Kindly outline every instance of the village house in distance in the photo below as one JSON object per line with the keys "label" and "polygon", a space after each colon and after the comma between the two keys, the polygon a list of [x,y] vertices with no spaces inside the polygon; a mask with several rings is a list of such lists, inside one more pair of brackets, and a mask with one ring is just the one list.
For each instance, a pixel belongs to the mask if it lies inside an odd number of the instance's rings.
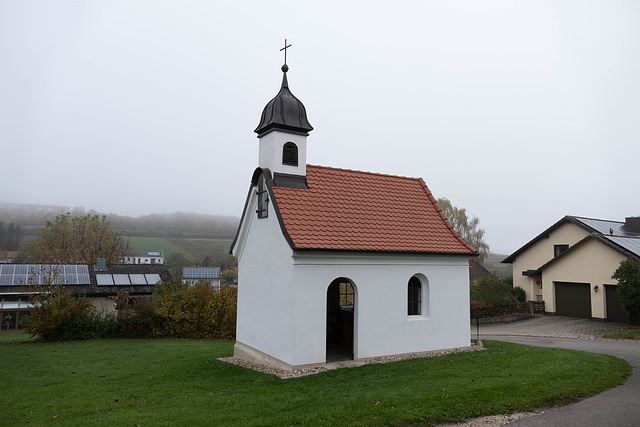
{"label": "village house in distance", "polygon": [[544,301],[545,314],[624,323],[630,323],[629,315],[619,302],[617,290],[617,281],[611,277],[621,262],[626,259],[640,260],[640,217],[627,217],[624,222],[566,215],[502,261],[513,265],[514,286],[519,286],[524,289],[529,300]]}
{"label": "village house in distance", "polygon": [[34,294],[46,290],[49,285],[58,285],[69,290],[76,296],[83,295],[90,300],[97,312],[105,314],[113,312],[115,300],[119,291],[126,291],[133,298],[151,296],[158,281],[171,281],[172,275],[167,266],[160,264],[107,264],[104,258],[98,258],[94,264],[0,264],[0,326],[2,331],[24,329],[29,319],[33,305],[31,301]]}
{"label": "village house in distance", "polygon": [[234,357],[285,369],[314,366],[337,360],[362,360],[373,357],[465,347],[470,346],[469,291],[469,259],[478,254],[453,229],[423,180],[307,164],[307,137],[312,129],[303,104],[289,91],[286,60],[280,92],[264,108],[256,133],[259,141],[259,164],[253,175],[239,226],[230,252],[238,258],[238,303],[237,336]]}

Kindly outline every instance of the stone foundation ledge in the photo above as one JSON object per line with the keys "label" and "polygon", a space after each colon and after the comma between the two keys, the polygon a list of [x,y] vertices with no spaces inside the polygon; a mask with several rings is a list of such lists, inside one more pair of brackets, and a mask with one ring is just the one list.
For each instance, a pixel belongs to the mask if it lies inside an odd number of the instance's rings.
{"label": "stone foundation ledge", "polygon": [[[318,366],[298,367],[274,367],[259,363],[252,362],[235,357],[218,358],[218,360],[251,369],[260,372],[277,376],[282,379],[292,378],[315,374],[332,369],[332,363]],[[357,359],[358,365],[369,364],[387,363],[404,360],[429,357],[433,357],[464,352],[485,350],[481,341],[470,346],[448,349],[383,356]]]}

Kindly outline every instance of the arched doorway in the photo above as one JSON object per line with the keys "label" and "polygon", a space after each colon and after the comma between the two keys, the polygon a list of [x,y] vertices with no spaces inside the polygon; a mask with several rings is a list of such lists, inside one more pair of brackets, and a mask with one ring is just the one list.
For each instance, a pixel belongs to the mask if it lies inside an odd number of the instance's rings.
{"label": "arched doorway", "polygon": [[355,291],[352,282],[345,278],[337,278],[329,286],[327,292],[326,335],[326,362],[342,360],[354,360],[354,352]]}

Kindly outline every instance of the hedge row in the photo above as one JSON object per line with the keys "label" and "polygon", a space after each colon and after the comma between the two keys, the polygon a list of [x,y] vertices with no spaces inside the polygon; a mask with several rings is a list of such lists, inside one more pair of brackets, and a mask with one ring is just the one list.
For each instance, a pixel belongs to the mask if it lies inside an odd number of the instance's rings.
{"label": "hedge row", "polygon": [[237,309],[237,288],[226,288],[219,292],[206,283],[200,283],[191,286],[175,281],[157,285],[152,297],[132,298],[125,292],[120,292],[116,299],[118,309],[116,314],[105,314],[97,313],[88,298],[74,296],[68,289],[55,288],[39,296],[26,331],[40,341],[59,341],[102,338],[168,338],[227,339],[234,339]]}

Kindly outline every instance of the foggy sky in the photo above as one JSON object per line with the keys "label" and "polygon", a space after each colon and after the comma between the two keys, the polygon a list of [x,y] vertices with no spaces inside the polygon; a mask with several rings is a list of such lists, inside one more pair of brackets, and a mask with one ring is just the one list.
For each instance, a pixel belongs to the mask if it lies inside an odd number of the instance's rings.
{"label": "foggy sky", "polygon": [[640,69],[640,4],[635,1],[325,1],[321,2],[253,1],[0,1],[0,136],[3,183],[0,187],[0,202],[66,205],[131,216],[180,211],[240,216],[253,169],[257,166],[258,141],[254,132],[263,107],[280,89],[283,39],[292,44],[288,52],[290,90],[305,104],[313,130],[309,136],[307,163],[424,178],[435,197],[446,197],[478,218],[493,252],[511,253],[566,214],[624,221],[625,216],[640,215],[638,192]]}

